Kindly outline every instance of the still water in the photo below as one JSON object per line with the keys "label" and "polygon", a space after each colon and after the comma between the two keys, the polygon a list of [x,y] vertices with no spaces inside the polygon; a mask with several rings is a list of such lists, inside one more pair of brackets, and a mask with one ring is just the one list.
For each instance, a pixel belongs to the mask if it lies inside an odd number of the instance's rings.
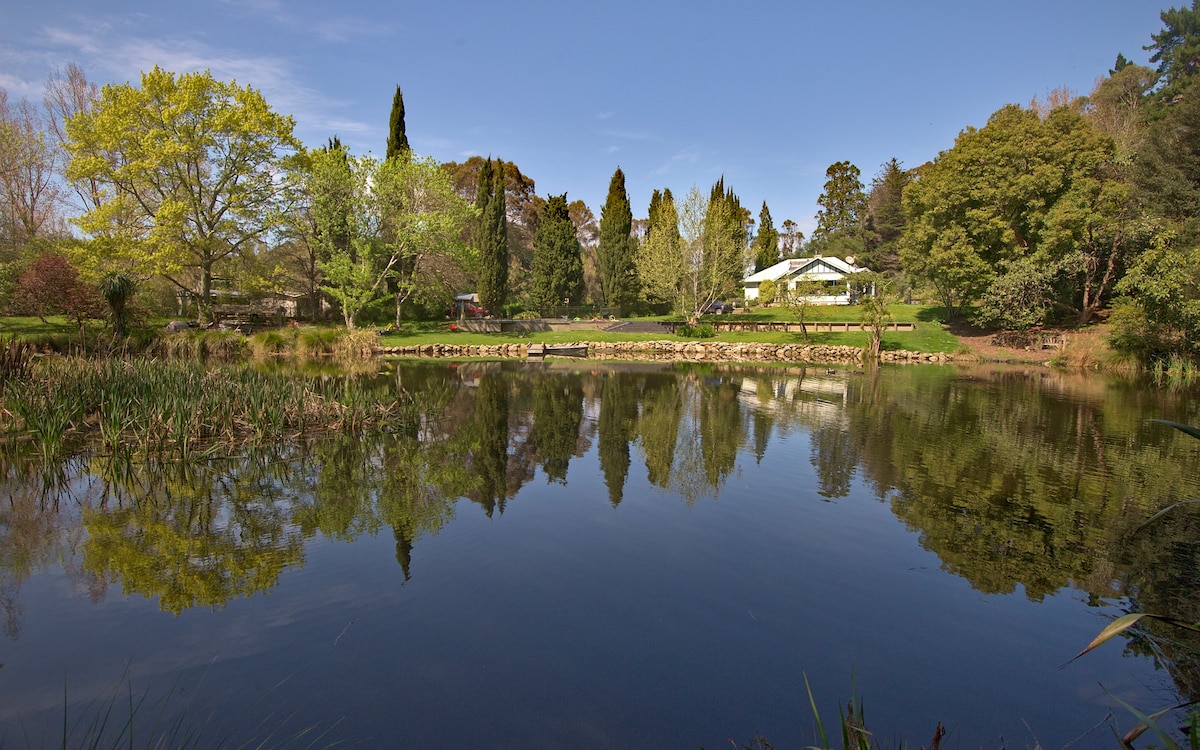
{"label": "still water", "polygon": [[939,720],[948,727],[950,747],[1114,746],[1109,724],[1128,730],[1135,722],[1113,696],[1149,712],[1200,692],[1199,644],[1162,625],[1133,639],[1119,638],[1061,669],[1113,616],[1143,610],[1200,621],[1200,514],[1186,507],[1134,533],[1160,506],[1200,495],[1200,443],[1148,418],[1200,423],[1200,398],[1137,384],[1042,371],[922,366],[874,371],[655,364],[435,363],[390,364],[367,387],[416,401],[423,418],[377,436],[332,435],[191,463],[79,455],[46,475],[6,463],[0,502],[0,728],[4,746],[60,746],[65,714],[70,745],[106,716],[115,728],[133,713],[138,747],[156,730],[206,746],[249,739],[283,746],[307,730],[303,743],[404,747],[726,747],[761,734],[779,748],[800,748],[816,739],[805,677],[829,730],[853,691],[863,699],[868,726],[883,745],[928,743]]}

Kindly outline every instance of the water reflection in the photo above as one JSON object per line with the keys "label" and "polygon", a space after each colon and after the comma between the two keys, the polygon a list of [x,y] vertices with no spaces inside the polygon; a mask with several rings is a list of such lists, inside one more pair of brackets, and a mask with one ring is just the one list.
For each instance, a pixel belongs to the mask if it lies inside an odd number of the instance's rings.
{"label": "water reflection", "polygon": [[[317,536],[341,541],[390,531],[402,579],[420,575],[420,539],[436,533],[467,507],[498,518],[539,473],[544,482],[569,485],[572,464],[595,448],[609,504],[618,509],[636,479],[690,504],[716,496],[738,471],[758,470],[785,436],[804,435],[820,499],[836,503],[861,481],[937,556],[945,569],[985,594],[1021,592],[1033,602],[1071,586],[1100,602],[1126,597],[1131,607],[1199,620],[1200,514],[1189,509],[1132,538],[1132,530],[1160,506],[1198,495],[1196,444],[1146,420],[1152,416],[1197,423],[1196,401],[1123,383],[1036,371],[918,367],[860,373],[805,369],[661,365],[525,366],[515,363],[399,364],[383,374],[353,381],[374,398],[412,400],[418,418],[378,434],[339,433],[194,463],[78,455],[54,470],[67,478],[49,485],[27,466],[5,464],[3,478],[7,504],[0,509],[0,600],[8,638],[19,636],[21,583],[40,568],[61,565],[88,595],[101,600],[109,586],[156,600],[162,610],[177,613],[271,591],[284,570],[305,564],[305,542]],[[1135,640],[1130,647],[1174,666],[1184,694],[1198,696],[1194,643]]]}

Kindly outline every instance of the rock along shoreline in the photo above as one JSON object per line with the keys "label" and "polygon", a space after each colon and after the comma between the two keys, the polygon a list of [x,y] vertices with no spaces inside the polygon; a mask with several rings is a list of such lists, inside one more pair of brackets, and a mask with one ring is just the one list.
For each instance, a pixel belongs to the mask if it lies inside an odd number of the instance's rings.
{"label": "rock along shoreline", "polygon": [[[776,361],[822,363],[860,363],[865,352],[861,347],[847,346],[748,343],[700,341],[655,340],[622,342],[573,342],[579,346],[587,345],[589,359],[669,360],[740,362],[769,362]],[[375,348],[376,353],[390,357],[421,358],[503,358],[522,359],[528,357],[528,346],[523,344],[478,345],[425,344],[419,345]],[[880,352],[880,362],[928,362],[941,363],[954,361],[954,355],[946,353],[926,353],[902,350]]]}

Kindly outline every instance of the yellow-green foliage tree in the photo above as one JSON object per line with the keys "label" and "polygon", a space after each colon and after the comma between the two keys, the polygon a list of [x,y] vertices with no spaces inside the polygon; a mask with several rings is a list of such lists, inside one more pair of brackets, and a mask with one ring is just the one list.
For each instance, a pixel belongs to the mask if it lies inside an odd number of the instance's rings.
{"label": "yellow-green foliage tree", "polygon": [[77,220],[82,230],[105,241],[92,244],[110,261],[143,275],[161,274],[180,288],[198,293],[205,304],[210,296],[214,271],[222,262],[255,246],[274,225],[285,185],[278,177],[285,161],[298,150],[291,117],[275,113],[256,89],[216,80],[209,71],[176,75],[157,67],[142,75],[140,84],[107,85],[90,111],[81,111],[66,123],[69,179],[93,181],[98,187],[98,203]]}

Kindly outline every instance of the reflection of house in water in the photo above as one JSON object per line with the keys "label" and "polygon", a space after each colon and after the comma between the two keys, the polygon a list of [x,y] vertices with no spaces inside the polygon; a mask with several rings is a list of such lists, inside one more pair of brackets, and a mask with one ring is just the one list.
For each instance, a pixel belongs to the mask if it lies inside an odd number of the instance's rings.
{"label": "reflection of house in water", "polygon": [[819,424],[844,423],[849,419],[845,409],[849,398],[849,386],[846,376],[815,376],[807,373],[802,375],[780,373],[780,377],[746,377],[742,379],[739,398],[742,404],[752,410],[768,410],[780,414],[785,413],[800,416]]}

